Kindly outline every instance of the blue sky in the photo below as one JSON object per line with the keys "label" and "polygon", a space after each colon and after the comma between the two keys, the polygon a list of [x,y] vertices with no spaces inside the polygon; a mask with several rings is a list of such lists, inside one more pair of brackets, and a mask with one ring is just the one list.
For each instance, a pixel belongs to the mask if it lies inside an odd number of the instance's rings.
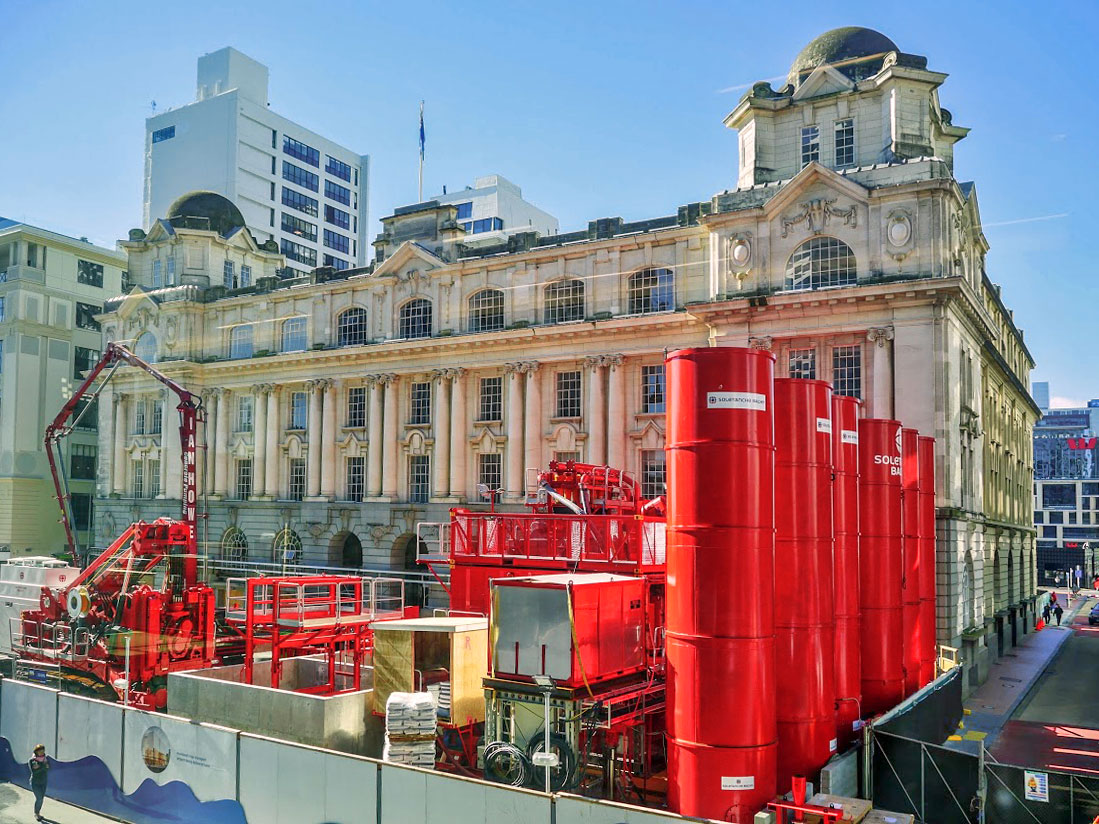
{"label": "blue sky", "polygon": [[192,101],[197,56],[229,44],[270,66],[272,109],[372,157],[371,221],[416,198],[418,101],[426,99],[427,141],[425,196],[495,171],[520,184],[529,200],[558,216],[565,232],[600,217],[652,218],[736,184],[736,140],[720,122],[751,82],[783,76],[800,47],[824,30],[844,25],[865,25],[889,35],[902,50],[928,56],[930,68],[950,74],[939,95],[956,123],[974,130],[955,150],[958,178],[976,181],[990,251],[988,266],[1038,363],[1033,379],[1051,381],[1051,394],[1070,402],[1099,396],[1094,315],[1097,296],[1092,248],[1098,97],[1092,91],[1099,13],[1090,2],[923,2],[918,4],[828,3],[665,2],[454,3],[298,2],[76,3],[7,0],[0,36],[0,125],[0,214],[110,245],[141,221],[144,120],[154,99],[161,109]]}

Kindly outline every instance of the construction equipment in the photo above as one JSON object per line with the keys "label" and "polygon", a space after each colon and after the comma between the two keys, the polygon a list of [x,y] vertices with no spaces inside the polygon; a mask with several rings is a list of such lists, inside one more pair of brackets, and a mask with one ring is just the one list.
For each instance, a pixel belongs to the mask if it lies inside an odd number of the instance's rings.
{"label": "construction equipment", "polygon": [[[76,691],[147,709],[163,709],[167,703],[166,680],[169,671],[207,667],[217,660],[215,592],[197,579],[197,548],[196,435],[198,422],[203,419],[200,399],[119,344],[112,341],[81,385],[46,429],[45,443],[69,548],[75,553],[69,493],[60,464],[60,443],[92,405],[84,400],[94,400],[122,364],[142,369],[177,395],[182,468],[182,520],[164,518],[131,524],[106,550],[71,581],[62,586],[43,586],[38,608],[25,611],[19,619],[12,619],[12,646],[32,672],[35,664],[60,671],[61,682]],[[91,387],[107,368],[107,376],[93,392]]]}

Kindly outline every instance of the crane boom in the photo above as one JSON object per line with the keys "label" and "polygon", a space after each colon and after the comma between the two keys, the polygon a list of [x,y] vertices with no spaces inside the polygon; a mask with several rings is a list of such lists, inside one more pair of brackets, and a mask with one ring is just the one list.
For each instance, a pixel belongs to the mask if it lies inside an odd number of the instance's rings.
{"label": "crane boom", "polygon": [[[85,379],[45,430],[44,443],[69,548],[75,558],[76,546],[70,510],[71,496],[68,491],[60,459],[60,441],[69,435],[82,414],[73,417],[81,401],[88,395],[95,399],[120,365],[125,364],[139,368],[167,387],[180,399],[178,405],[182,471],[182,521],[188,525],[190,536],[185,550],[184,577],[189,587],[197,581],[197,493],[196,472],[197,424],[202,414],[201,399],[117,342],[109,342],[100,359],[91,369]],[[92,386],[107,367],[111,370],[97,389],[91,391]]]}

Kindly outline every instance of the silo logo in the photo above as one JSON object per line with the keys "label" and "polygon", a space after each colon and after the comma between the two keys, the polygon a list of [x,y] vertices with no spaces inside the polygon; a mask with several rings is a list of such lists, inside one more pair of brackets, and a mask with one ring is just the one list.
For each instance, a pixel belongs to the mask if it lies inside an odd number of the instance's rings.
{"label": "silo logo", "polygon": [[858,443],[858,433],[854,430],[842,430],[841,435],[841,443],[857,445]]}
{"label": "silo logo", "polygon": [[818,417],[816,419],[816,431],[819,433],[831,433],[832,431],[831,419]]}
{"label": "silo logo", "polygon": [[714,409],[746,409],[760,411],[766,411],[767,407],[766,396],[758,393],[742,392],[707,392],[707,408]]}
{"label": "silo logo", "polygon": [[898,429],[896,434],[895,441],[895,446],[897,454],[900,455],[902,454],[902,434],[900,429]]}
{"label": "silo logo", "polygon": [[901,458],[898,456],[874,455],[873,460],[874,464],[879,465],[888,466],[890,470],[890,475],[901,476]]}

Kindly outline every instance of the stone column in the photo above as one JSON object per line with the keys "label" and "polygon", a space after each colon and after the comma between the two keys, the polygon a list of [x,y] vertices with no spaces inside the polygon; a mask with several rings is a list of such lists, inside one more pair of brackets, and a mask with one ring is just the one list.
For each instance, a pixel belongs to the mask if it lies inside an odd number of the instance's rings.
{"label": "stone column", "polygon": [[398,438],[397,395],[400,385],[398,376],[393,374],[384,375],[383,450],[382,495],[396,499],[398,488]]}
{"label": "stone column", "polygon": [[506,372],[508,376],[508,403],[506,429],[507,435],[507,475],[505,479],[506,495],[513,498],[520,496],[523,490],[523,436],[522,363],[506,364]]}
{"label": "stone column", "polygon": [[596,465],[606,464],[605,444],[606,422],[603,377],[603,357],[596,356],[585,358],[585,365],[589,371],[588,432],[586,461]]}
{"label": "stone column", "polygon": [[434,408],[433,412],[434,444],[432,458],[432,497],[445,498],[450,494],[450,432],[451,420],[449,381],[446,370],[437,370],[432,375],[434,387]]}
{"label": "stone column", "polygon": [[623,355],[609,355],[605,360],[609,368],[607,410],[607,465],[620,470],[626,470],[626,439],[627,423],[624,372],[625,367]]}
{"label": "stone column", "polygon": [[894,414],[893,407],[893,347],[894,329],[890,326],[869,329],[867,335],[869,341],[876,344],[872,349],[872,384],[870,396],[872,400],[871,414],[876,418],[892,418]]}
{"label": "stone column", "polygon": [[253,387],[255,414],[253,424],[253,463],[252,474],[253,480],[252,497],[263,497],[266,493],[267,475],[266,471],[267,459],[267,446],[268,412],[267,399],[270,386],[265,384],[261,384]]}
{"label": "stone column", "polygon": [[228,447],[231,392],[225,388],[217,391],[217,413],[215,443],[214,447],[215,455],[214,493],[223,497],[227,496],[229,489],[229,460]]}
{"label": "stone column", "polygon": [[368,497],[377,497],[381,495],[382,483],[382,457],[383,451],[382,436],[383,404],[384,384],[379,375],[372,375],[368,377],[369,392],[369,419],[366,493]]}
{"label": "stone column", "polygon": [[323,392],[323,417],[321,482],[320,495],[334,500],[336,493],[337,419],[338,392],[335,380],[328,379]]}
{"label": "stone column", "polygon": [[322,421],[322,394],[324,389],[323,380],[315,380],[307,383],[307,388],[310,394],[307,426],[308,430],[307,438],[308,442],[307,463],[306,496],[313,498],[319,497],[321,486]]}
{"label": "stone column", "polygon": [[450,432],[450,495],[463,500],[467,498],[466,483],[467,455],[469,447],[467,441],[465,383],[463,375],[465,370],[460,367],[447,370],[452,380]]}
{"label": "stone column", "polygon": [[202,398],[205,419],[198,434],[198,446],[201,448],[196,451],[196,466],[201,465],[201,484],[198,488],[199,496],[212,494],[214,490],[213,486],[215,473],[216,408],[217,402],[216,390],[208,390],[203,391]]}
{"label": "stone column", "polygon": [[540,364],[536,362],[529,362],[524,365],[526,380],[524,442],[524,470],[531,468],[539,470],[543,469],[542,448],[542,421],[541,380],[538,372]]}
{"label": "stone column", "polygon": [[265,441],[265,455],[264,496],[276,499],[279,495],[279,466],[280,462],[278,450],[279,436],[281,432],[281,425],[279,411],[279,394],[276,386],[268,384],[267,399],[266,429],[256,435],[262,435]]}
{"label": "stone column", "polygon": [[126,444],[128,440],[127,411],[128,407],[126,395],[117,394],[115,398],[113,435],[114,455],[112,477],[112,491],[123,496],[126,491],[127,468],[125,464],[126,456]]}

